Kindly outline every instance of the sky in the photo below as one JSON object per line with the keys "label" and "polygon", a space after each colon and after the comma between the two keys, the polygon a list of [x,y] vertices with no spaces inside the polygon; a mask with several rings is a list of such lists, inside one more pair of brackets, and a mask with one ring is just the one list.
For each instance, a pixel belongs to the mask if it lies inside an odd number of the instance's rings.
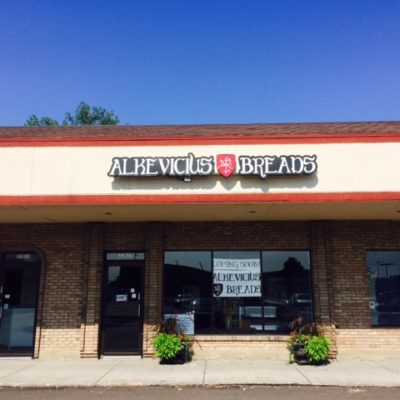
{"label": "sky", "polygon": [[48,116],[61,121],[67,111],[73,112],[81,101],[115,111],[122,124],[145,125],[174,124],[324,122],[331,121],[391,121],[400,119],[400,0],[105,0],[0,0],[0,126],[23,125],[30,115]]}

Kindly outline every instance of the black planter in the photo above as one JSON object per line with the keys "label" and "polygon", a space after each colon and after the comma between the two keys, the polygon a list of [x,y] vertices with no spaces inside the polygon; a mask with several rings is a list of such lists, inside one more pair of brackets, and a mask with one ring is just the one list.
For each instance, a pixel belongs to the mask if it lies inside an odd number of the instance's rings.
{"label": "black planter", "polygon": [[304,346],[302,345],[296,345],[293,352],[294,359],[297,363],[302,365],[309,364],[309,360]]}
{"label": "black planter", "polygon": [[179,364],[183,364],[187,361],[188,361],[187,351],[188,350],[184,349],[178,353],[175,357],[168,359],[162,359],[160,360],[160,364],[167,365]]}

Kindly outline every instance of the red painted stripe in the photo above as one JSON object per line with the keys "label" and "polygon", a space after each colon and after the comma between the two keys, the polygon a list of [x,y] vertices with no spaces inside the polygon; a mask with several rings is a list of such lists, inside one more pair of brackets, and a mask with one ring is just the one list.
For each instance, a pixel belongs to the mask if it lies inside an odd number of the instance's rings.
{"label": "red painted stripe", "polygon": [[257,194],[189,195],[63,195],[57,196],[53,195],[45,196],[0,196],[0,205],[5,206],[26,205],[41,206],[60,205],[58,206],[75,205],[123,205],[140,204],[144,205],[153,204],[232,204],[247,203],[251,204],[274,203],[337,203],[360,202],[379,202],[400,201],[400,192],[351,192],[347,193],[301,193],[279,194]]}
{"label": "red painted stripe", "polygon": [[39,137],[29,138],[0,138],[0,147],[104,147],[127,146],[166,146],[209,145],[228,144],[232,145],[249,144],[296,144],[329,143],[375,143],[400,142],[400,131],[399,133],[383,134],[371,133],[319,135],[281,135],[271,136],[253,135],[233,136],[229,137],[225,136],[203,137],[195,136],[167,137],[163,136],[145,137],[106,137],[102,138],[96,137],[84,137],[50,138]]}

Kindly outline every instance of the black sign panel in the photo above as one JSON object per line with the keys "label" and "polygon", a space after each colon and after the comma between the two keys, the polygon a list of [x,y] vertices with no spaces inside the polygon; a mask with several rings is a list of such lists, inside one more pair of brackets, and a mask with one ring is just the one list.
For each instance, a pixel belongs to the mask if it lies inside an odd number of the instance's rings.
{"label": "black sign panel", "polygon": [[245,176],[258,176],[261,178],[265,178],[270,175],[311,175],[315,173],[317,169],[316,155],[291,155],[273,156],[269,155],[261,156],[239,156],[236,162],[236,155],[228,154],[220,154],[215,157],[196,157],[190,152],[187,156],[171,157],[117,157],[113,158],[111,167],[108,173],[109,177],[148,177],[171,176],[182,177],[189,181],[192,176],[210,176],[218,173],[226,178],[235,173]]}

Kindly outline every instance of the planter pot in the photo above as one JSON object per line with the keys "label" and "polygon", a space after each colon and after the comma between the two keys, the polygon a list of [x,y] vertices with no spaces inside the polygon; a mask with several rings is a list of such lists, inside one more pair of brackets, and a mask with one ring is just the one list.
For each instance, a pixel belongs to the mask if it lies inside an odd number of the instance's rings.
{"label": "planter pot", "polygon": [[188,350],[185,348],[174,357],[169,359],[162,359],[160,360],[160,364],[166,365],[183,364],[188,361],[190,360],[189,357]]}
{"label": "planter pot", "polygon": [[296,362],[297,363],[301,365],[309,364],[309,360],[304,346],[300,345],[299,345],[297,346],[296,346],[293,353],[294,359]]}
{"label": "planter pot", "polygon": [[298,345],[294,350],[293,354],[295,362],[300,365],[325,365],[329,363],[329,360],[323,360],[319,362],[311,362],[308,357],[306,352],[304,346]]}
{"label": "planter pot", "polygon": [[183,364],[186,362],[191,360],[190,347],[186,346],[174,357],[166,359],[164,358],[160,360],[160,364],[170,364],[168,365],[175,364]]}

